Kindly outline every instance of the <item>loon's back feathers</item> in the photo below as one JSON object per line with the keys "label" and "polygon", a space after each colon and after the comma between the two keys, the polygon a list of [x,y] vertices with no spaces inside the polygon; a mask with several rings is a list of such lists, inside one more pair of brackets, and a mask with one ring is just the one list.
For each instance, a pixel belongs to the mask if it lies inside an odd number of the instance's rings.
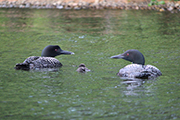
{"label": "loon's back feathers", "polygon": [[137,50],[131,49],[133,50],[128,50],[122,54],[113,56],[110,58],[119,59],[124,59],[133,63],[135,64],[132,64],[128,65],[121,69],[119,71],[117,74],[118,76],[123,77],[135,78],[148,79],[154,78],[162,75],[161,71],[157,68],[155,66],[149,65],[143,65],[145,64],[145,60],[143,54]]}
{"label": "loon's back feathers", "polygon": [[60,67],[63,65],[55,58],[54,58],[55,56],[63,54],[75,54],[72,52],[62,50],[59,46],[55,45],[54,46],[52,45],[48,45],[50,46],[46,46],[43,50],[41,55],[45,57],[35,56],[31,56],[26,59],[23,63],[20,63],[16,64],[15,69],[20,70],[20,69],[22,70],[26,70],[40,68],[53,68]]}
{"label": "loon's back feathers", "polygon": [[129,65],[128,65],[121,69],[119,71],[117,74],[118,76],[123,77],[136,78],[149,79],[157,77],[161,75],[162,75],[162,74],[159,69],[154,66],[150,65],[143,65],[145,66],[138,64],[131,64]]}
{"label": "loon's back feathers", "polygon": [[56,58],[48,57],[47,57],[32,56],[28,57],[23,63],[20,63],[16,64],[16,65],[15,69],[20,70],[18,69],[26,70],[40,68],[50,68],[61,67],[62,65]]}
{"label": "loon's back feathers", "polygon": [[39,56],[31,56],[27,58],[23,63],[25,64],[29,64],[33,62],[34,61],[35,61],[41,57]]}
{"label": "loon's back feathers", "polygon": [[61,67],[62,65],[56,58],[50,57],[40,57],[37,59],[36,60],[37,56],[32,56],[28,58],[22,63],[26,63],[24,64],[29,63],[30,65],[30,69],[37,68],[50,68],[57,67]]}

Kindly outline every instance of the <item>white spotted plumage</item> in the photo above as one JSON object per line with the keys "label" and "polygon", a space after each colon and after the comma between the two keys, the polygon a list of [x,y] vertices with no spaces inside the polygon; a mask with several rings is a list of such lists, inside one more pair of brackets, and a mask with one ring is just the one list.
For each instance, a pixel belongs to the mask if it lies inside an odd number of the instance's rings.
{"label": "white spotted plumage", "polygon": [[132,64],[131,64],[129,65],[128,65],[121,69],[120,68],[119,72],[116,74],[121,77],[137,78],[148,78],[148,79],[156,77],[162,75],[161,71],[157,68],[155,66],[149,65]]}
{"label": "white spotted plumage", "polygon": [[39,68],[48,68],[61,67],[62,65],[56,58],[50,57],[41,57],[35,56],[31,56],[27,58],[23,63],[25,64],[29,64],[30,65],[30,69]]}

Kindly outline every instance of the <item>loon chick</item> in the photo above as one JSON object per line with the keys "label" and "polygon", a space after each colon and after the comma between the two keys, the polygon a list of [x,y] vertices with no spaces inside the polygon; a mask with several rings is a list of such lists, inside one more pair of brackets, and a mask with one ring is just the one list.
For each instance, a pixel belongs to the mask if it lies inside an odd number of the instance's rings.
{"label": "loon chick", "polygon": [[77,71],[81,73],[89,72],[91,70],[87,68],[86,68],[85,64],[81,63],[79,66],[79,68],[75,71]]}
{"label": "loon chick", "polygon": [[140,51],[134,49],[128,50],[122,54],[113,56],[111,56],[111,58],[118,59],[124,59],[133,63],[133,64],[128,65],[118,71],[117,75],[121,77],[136,78],[147,79],[151,79],[162,75],[161,71],[157,68],[155,66],[149,65],[144,65],[145,63],[145,59],[143,55]]}
{"label": "loon chick", "polygon": [[26,70],[40,68],[53,68],[60,67],[63,65],[55,58],[54,57],[58,55],[65,54],[65,55],[74,54],[73,52],[65,51],[61,49],[58,45],[49,45],[47,46],[42,50],[41,57],[39,56],[31,56],[26,59],[23,63],[17,63],[15,67],[16,70]]}

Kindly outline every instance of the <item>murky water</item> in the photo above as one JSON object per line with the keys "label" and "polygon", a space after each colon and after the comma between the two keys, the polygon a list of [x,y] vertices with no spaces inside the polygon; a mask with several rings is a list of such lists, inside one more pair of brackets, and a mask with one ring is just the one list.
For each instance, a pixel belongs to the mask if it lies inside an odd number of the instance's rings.
{"label": "murky water", "polygon": [[[0,119],[61,119],[125,119],[139,119],[143,120],[162,119],[180,119],[180,46],[180,13],[176,13],[149,11],[134,11],[104,10],[82,10],[78,11],[48,10],[18,9],[0,9],[0,102]],[[155,66],[160,69],[163,75],[156,79],[147,81],[141,81],[137,84],[127,84],[124,80],[115,75],[119,69],[130,63],[124,60],[118,60],[110,59],[110,56],[122,53],[129,49],[137,49],[143,53],[146,60],[146,64],[150,64]],[[74,52],[76,55],[63,55],[55,57],[64,65],[58,72],[54,71],[18,71],[13,69],[15,64],[23,61],[29,56],[35,55],[36,56],[40,55],[43,48],[49,44],[56,45],[60,45],[62,49]],[[80,74],[75,71],[80,63],[84,63],[92,71],[85,74]]]}

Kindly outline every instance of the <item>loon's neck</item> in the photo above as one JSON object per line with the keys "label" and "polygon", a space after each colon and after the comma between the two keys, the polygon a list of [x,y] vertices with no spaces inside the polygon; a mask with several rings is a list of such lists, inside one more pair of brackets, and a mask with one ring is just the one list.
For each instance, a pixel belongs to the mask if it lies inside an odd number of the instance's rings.
{"label": "loon's neck", "polygon": [[132,64],[142,65],[143,66],[141,67],[145,69],[146,65],[139,64],[135,63],[132,62]]}
{"label": "loon's neck", "polygon": [[141,67],[145,69],[146,66],[145,65],[141,65],[143,66]]}

